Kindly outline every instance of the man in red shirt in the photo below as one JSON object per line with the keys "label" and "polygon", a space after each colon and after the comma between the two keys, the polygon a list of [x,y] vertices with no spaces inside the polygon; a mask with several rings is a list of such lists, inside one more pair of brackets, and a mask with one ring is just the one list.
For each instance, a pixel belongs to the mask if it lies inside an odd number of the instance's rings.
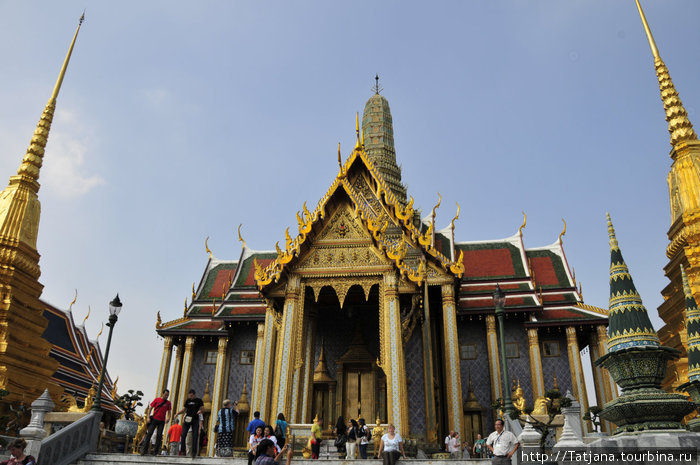
{"label": "man in red shirt", "polygon": [[169,450],[169,455],[174,456],[178,456],[181,438],[182,429],[182,425],[179,424],[179,419],[175,418],[167,433]]}
{"label": "man in red shirt", "polygon": [[171,409],[171,403],[167,400],[169,395],[169,390],[165,389],[159,398],[154,399],[151,403],[151,415],[146,435],[141,445],[141,455],[147,455],[151,442],[151,438],[157,427],[156,443],[153,455],[159,455],[162,443],[163,431],[165,423],[169,420]]}

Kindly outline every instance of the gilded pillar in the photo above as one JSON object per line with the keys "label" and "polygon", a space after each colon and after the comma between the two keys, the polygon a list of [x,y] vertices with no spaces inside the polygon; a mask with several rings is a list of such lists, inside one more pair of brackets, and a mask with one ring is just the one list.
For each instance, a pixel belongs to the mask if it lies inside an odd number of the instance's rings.
{"label": "gilded pillar", "polygon": [[[567,344],[569,363],[571,376],[572,390],[574,395],[581,405],[582,411],[584,412],[588,411],[589,406],[588,402],[584,376],[580,355],[580,351],[577,339],[576,330],[574,326],[568,326],[566,329]],[[591,425],[588,421],[587,427]]]}
{"label": "gilded pillar", "polygon": [[[602,373],[606,374],[603,378],[603,384],[605,388],[606,398],[608,402],[618,397],[617,385],[607,369],[602,368]],[[598,343],[599,357],[607,353],[607,341],[608,337],[607,332],[607,327],[604,325],[598,325],[596,328]]]}
{"label": "gilded pillar", "polygon": [[533,395],[532,404],[534,406],[537,400],[545,397],[545,393],[541,355],[541,353],[537,328],[527,328],[529,351],[530,370],[532,391]]}
{"label": "gilded pillar", "polygon": [[171,336],[164,336],[164,346],[157,384],[156,389],[156,396],[159,396],[166,388],[169,374],[172,355],[173,340]]}
{"label": "gilded pillar", "polygon": [[265,323],[257,323],[257,336],[255,348],[254,369],[253,378],[251,384],[252,389],[251,396],[251,401],[252,411],[260,411],[260,401],[262,397],[261,387],[262,381],[262,376],[264,365],[264,356],[265,350],[264,346],[265,342]]}
{"label": "gilded pillar", "polygon": [[311,317],[306,320],[305,334],[304,338],[302,376],[302,387],[300,391],[301,405],[299,414],[298,423],[311,423],[311,409],[313,390],[313,378],[315,350],[315,338],[314,338],[316,322]]}
{"label": "gilded pillar", "polygon": [[[177,344],[175,347],[176,354],[172,380],[170,391],[170,399],[173,404],[172,413],[179,411],[184,405],[178,404],[179,386],[181,382],[181,373],[183,354],[184,352],[182,344]],[[166,433],[172,423],[173,415],[171,414],[170,420],[164,429],[164,436]]]}
{"label": "gilded pillar", "polygon": [[[601,357],[599,338],[598,331],[591,333],[589,345],[590,351],[589,351],[594,383],[597,405],[602,408],[605,404],[611,400],[611,395],[609,383],[609,375],[607,370],[595,365],[594,361]],[[601,419],[601,430],[608,432],[612,431],[611,427],[611,423],[605,420]],[[606,331],[604,325],[602,330]]]}
{"label": "gilded pillar", "polygon": [[275,416],[280,412],[290,416],[295,406],[295,397],[298,393],[299,370],[301,365],[300,354],[301,346],[301,326],[303,318],[303,309],[300,300],[300,278],[296,275],[290,275],[288,279],[281,327],[277,340],[277,344],[272,408],[269,414]]}
{"label": "gilded pillar", "polygon": [[397,277],[394,271],[384,274],[381,292],[380,313],[380,331],[381,365],[387,380],[387,406],[388,422],[393,423],[400,434],[409,437],[408,408],[405,369],[405,361],[402,337]]}
{"label": "gilded pillar", "polygon": [[487,346],[491,387],[492,400],[493,402],[502,397],[501,391],[500,370],[496,326],[495,314],[488,314],[486,318]]}
{"label": "gilded pillar", "polygon": [[207,455],[213,458],[216,442],[214,432],[214,427],[217,421],[217,417],[218,411],[222,404],[224,395],[224,389],[226,369],[226,355],[228,344],[228,336],[219,337],[217,357],[215,372],[215,377],[211,407],[211,412],[207,431],[210,431],[207,449]]}
{"label": "gilded pillar", "polygon": [[424,374],[425,396],[426,426],[426,441],[434,443],[438,442],[437,433],[437,421],[435,401],[435,369],[433,355],[432,335],[431,330],[428,286],[426,282],[424,289],[424,316],[421,330]]}
{"label": "gilded pillar", "polygon": [[463,432],[463,414],[461,380],[460,367],[459,344],[457,330],[456,307],[455,303],[454,286],[451,284],[443,284],[442,289],[443,325],[443,339],[445,383],[447,390],[447,403],[448,423],[449,429],[453,429],[457,431]]}
{"label": "gilded pillar", "polygon": [[187,393],[189,389],[192,365],[193,354],[195,341],[195,337],[189,335],[186,339],[184,351],[182,359],[181,373],[179,385],[179,394],[176,412],[183,408],[187,397]]}

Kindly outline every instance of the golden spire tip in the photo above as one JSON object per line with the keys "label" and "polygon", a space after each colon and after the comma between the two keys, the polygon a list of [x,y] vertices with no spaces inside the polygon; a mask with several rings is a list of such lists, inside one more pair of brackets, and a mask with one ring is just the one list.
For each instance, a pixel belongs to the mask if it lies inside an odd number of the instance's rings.
{"label": "golden spire tip", "polygon": [[650,28],[643,11],[639,0],[635,0],[639,14],[643,24],[652,53],[655,59],[660,58],[659,52],[654,39]]}
{"label": "golden spire tip", "polygon": [[609,213],[606,213],[608,231],[610,240],[609,241],[611,248],[618,248],[618,243],[616,237],[614,228],[612,223],[611,218]]}

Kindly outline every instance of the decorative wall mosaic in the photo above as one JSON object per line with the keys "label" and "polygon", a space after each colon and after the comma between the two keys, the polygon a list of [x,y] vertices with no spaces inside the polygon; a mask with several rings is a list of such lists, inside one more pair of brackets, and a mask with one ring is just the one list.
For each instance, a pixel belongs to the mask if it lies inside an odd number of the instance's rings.
{"label": "decorative wall mosaic", "polygon": [[230,362],[229,375],[227,387],[223,397],[233,400],[239,400],[245,380],[247,380],[248,386],[248,400],[251,401],[252,384],[254,369],[254,364],[240,365],[240,351],[255,351],[255,346],[257,338],[257,324],[250,324],[242,323],[236,325],[233,329],[232,335],[229,339],[228,349],[230,356]]}
{"label": "decorative wall mosaic", "polygon": [[196,341],[193,353],[192,366],[190,382],[190,389],[194,389],[197,397],[201,398],[204,394],[207,379],[210,379],[210,394],[212,394],[215,372],[215,364],[205,364],[206,352],[212,350],[217,352],[217,347],[218,341],[214,339],[210,340],[208,336],[207,338]]}
{"label": "decorative wall mosaic", "polygon": [[462,388],[462,397],[464,402],[468,393],[469,385],[469,376],[471,375],[473,389],[478,401],[487,413],[484,417],[484,426],[487,433],[493,430],[493,419],[491,413],[491,403],[496,400],[491,398],[491,387],[487,349],[486,332],[485,320],[475,320],[463,320],[458,322],[458,337],[460,346],[464,344],[471,344],[475,345],[476,351],[476,358],[471,360],[460,360],[460,368]]}
{"label": "decorative wall mosaic", "polygon": [[516,321],[505,319],[505,336],[506,344],[514,342],[517,343],[519,358],[507,358],[509,377],[509,386],[512,386],[513,379],[520,382],[527,405],[531,406],[535,405],[532,396],[532,387],[530,369],[530,365],[529,348],[526,330],[520,321]]}
{"label": "decorative wall mosaic", "polygon": [[425,435],[426,418],[425,407],[425,393],[423,359],[423,354],[420,327],[417,327],[405,347],[405,356],[409,415],[409,423],[411,435]]}
{"label": "decorative wall mosaic", "polygon": [[571,390],[571,378],[569,365],[568,352],[566,342],[566,337],[563,331],[561,331],[556,330],[540,330],[539,337],[540,341],[544,340],[553,341],[558,341],[560,351],[558,357],[542,357],[542,363],[545,391],[553,388],[553,377],[556,374],[561,393],[565,394],[567,390]]}

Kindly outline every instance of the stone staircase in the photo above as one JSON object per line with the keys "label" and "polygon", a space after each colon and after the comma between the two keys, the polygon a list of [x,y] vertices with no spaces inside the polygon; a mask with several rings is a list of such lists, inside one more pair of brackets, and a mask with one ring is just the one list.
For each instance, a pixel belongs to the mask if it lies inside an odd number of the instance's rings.
{"label": "stone staircase", "polygon": [[[184,465],[188,464],[207,465],[247,465],[247,459],[239,458],[223,458],[201,457],[196,458],[171,456],[144,456],[129,454],[89,454],[75,464],[77,465],[150,465],[154,464],[163,465]],[[293,465],[360,465],[364,462],[368,465],[379,465],[381,460],[352,461],[340,460],[336,457],[331,459],[308,460],[295,456],[292,460]],[[410,458],[404,461],[413,465],[461,465],[465,464],[478,465],[486,465],[491,462],[486,459],[454,460],[419,460]],[[403,462],[399,460],[399,465]],[[282,465],[286,462],[281,461]]]}

